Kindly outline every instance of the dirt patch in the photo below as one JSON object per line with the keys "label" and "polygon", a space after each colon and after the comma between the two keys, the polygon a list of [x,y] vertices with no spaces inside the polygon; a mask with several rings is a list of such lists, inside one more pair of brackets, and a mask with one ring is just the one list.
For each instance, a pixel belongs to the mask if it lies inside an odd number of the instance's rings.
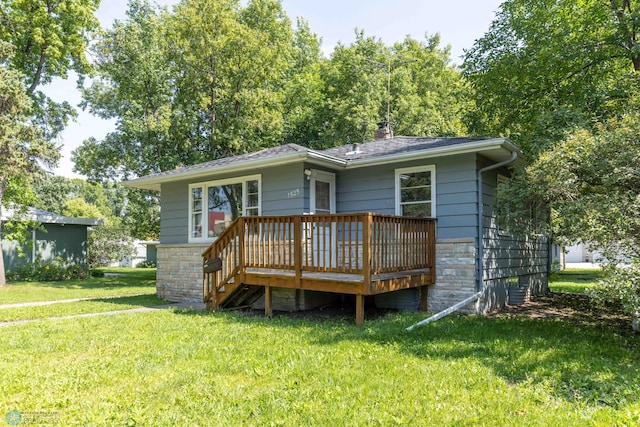
{"label": "dirt patch", "polygon": [[486,315],[490,317],[500,317],[523,316],[535,319],[560,319],[578,324],[594,326],[602,326],[622,335],[637,335],[631,328],[631,317],[623,313],[620,307],[614,305],[603,307],[596,306],[587,295],[582,294],[559,292],[551,292],[547,295],[534,297],[528,302],[519,306],[505,306]]}

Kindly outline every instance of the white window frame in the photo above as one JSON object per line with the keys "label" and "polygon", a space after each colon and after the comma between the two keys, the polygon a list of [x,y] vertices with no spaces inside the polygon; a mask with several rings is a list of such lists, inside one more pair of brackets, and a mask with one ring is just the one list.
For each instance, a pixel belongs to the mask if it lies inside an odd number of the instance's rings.
{"label": "white window frame", "polygon": [[[247,205],[248,199],[248,187],[247,183],[250,181],[257,181],[258,187],[258,216],[262,215],[262,182],[260,174],[256,174],[225,179],[195,183],[190,184],[188,188],[188,243],[213,242],[217,237],[208,237],[208,188],[211,187],[233,184],[242,184],[242,208],[243,216],[249,206]],[[198,187],[202,188],[202,202],[203,228],[201,233],[202,237],[192,237],[193,223],[193,189]]]}
{"label": "white window frame", "polygon": [[401,187],[401,175],[409,173],[424,172],[431,172],[431,191],[430,195],[431,199],[431,217],[436,218],[436,165],[425,165],[423,166],[395,169],[395,209],[396,215],[401,216],[402,214]]}

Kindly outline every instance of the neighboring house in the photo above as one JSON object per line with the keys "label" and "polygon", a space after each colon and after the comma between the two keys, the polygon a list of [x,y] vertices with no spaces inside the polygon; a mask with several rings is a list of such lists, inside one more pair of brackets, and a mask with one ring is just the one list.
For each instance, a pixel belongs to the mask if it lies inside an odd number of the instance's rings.
{"label": "neighboring house", "polygon": [[[350,144],[325,150],[314,150],[291,144],[155,174],[124,182],[127,187],[161,191],[161,230],[158,251],[157,296],[172,301],[195,301],[203,299],[203,250],[206,262],[218,258],[223,272],[205,277],[204,298],[214,307],[225,303],[225,293],[243,284],[267,287],[263,304],[280,309],[302,309],[324,304],[336,293],[356,295],[356,311],[361,313],[365,301],[384,307],[443,309],[479,293],[479,300],[463,311],[482,313],[506,303],[506,288],[514,284],[527,285],[533,293],[546,291],[549,266],[549,245],[547,237],[517,236],[499,228],[495,212],[496,188],[510,176],[509,166],[523,161],[519,149],[507,139],[465,138],[392,137],[359,144]],[[427,221],[415,217],[437,219],[437,242],[425,233],[408,234],[417,227],[428,227]],[[243,217],[237,231],[227,231],[215,246],[211,244],[239,216]],[[356,287],[341,281],[349,274],[361,276]],[[412,224],[395,216],[416,218]],[[435,251],[435,273],[433,269],[432,247]],[[365,211],[376,215],[355,216]],[[423,259],[409,263],[410,256]],[[357,267],[344,267],[353,260]],[[317,290],[331,290],[334,294],[328,294]]]}
{"label": "neighboring house", "polygon": [[155,262],[157,261],[157,249],[158,241],[150,241],[134,240],[133,245],[134,250],[131,256],[125,256],[119,261],[112,264],[112,266],[127,267],[135,267],[139,264],[146,261]]}
{"label": "neighboring house", "polygon": [[[22,244],[16,241],[8,241],[3,238],[2,245],[2,252],[6,271],[12,271],[19,266],[31,262],[48,262],[58,259],[63,259],[67,264],[87,265],[87,242],[88,228],[101,224],[102,220],[91,218],[78,218],[64,216],[34,208],[30,208],[17,219],[12,209],[3,209],[2,221],[22,219],[31,222],[36,226],[30,228],[30,244]],[[21,251],[19,245],[23,245]],[[24,254],[21,258],[20,253]]]}

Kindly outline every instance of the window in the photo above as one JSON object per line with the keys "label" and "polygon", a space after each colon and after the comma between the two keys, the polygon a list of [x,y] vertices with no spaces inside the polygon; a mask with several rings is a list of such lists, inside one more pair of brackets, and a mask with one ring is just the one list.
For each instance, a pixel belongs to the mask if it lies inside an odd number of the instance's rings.
{"label": "window", "polygon": [[415,217],[436,217],[435,200],[435,165],[421,167],[398,169],[396,171],[396,215]]}
{"label": "window", "polygon": [[222,233],[227,228],[229,224],[240,216],[260,216],[261,195],[260,188],[260,175],[252,176],[189,185],[190,198],[189,205],[189,241],[194,242],[213,239]]}

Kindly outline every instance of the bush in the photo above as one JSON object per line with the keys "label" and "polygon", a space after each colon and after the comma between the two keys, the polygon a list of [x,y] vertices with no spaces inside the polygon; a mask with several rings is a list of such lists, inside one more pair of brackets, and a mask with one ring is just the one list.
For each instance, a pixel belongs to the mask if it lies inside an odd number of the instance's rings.
{"label": "bush", "polygon": [[146,260],[141,262],[136,265],[137,268],[156,268],[156,261]]}
{"label": "bush", "polygon": [[597,286],[587,291],[594,301],[601,304],[608,303],[616,303],[621,304],[625,312],[636,316],[640,311],[640,263],[637,261],[629,265],[619,266],[611,264],[603,267],[603,280],[599,281]]}
{"label": "bush", "polygon": [[89,277],[89,271],[86,265],[80,265],[68,262],[60,257],[55,260],[44,262],[27,263],[19,267],[14,271],[7,273],[7,279],[11,281],[25,281],[29,280],[38,281],[59,281],[77,279],[84,279]]}

